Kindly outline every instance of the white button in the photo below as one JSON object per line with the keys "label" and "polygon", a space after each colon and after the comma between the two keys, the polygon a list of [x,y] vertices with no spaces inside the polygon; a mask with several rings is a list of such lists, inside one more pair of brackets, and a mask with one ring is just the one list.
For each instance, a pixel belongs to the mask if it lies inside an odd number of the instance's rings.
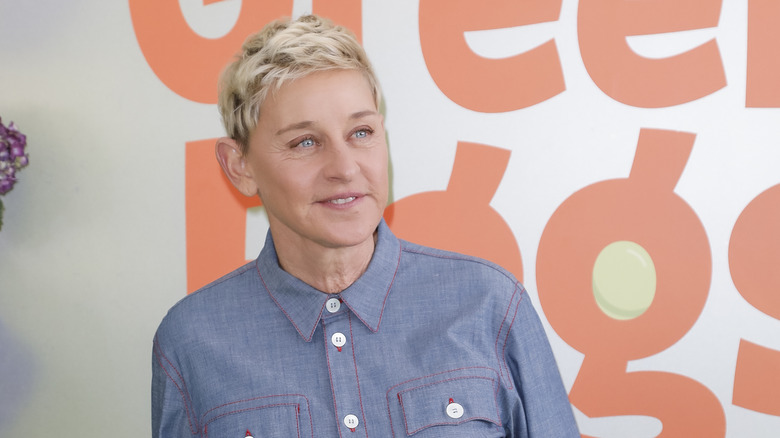
{"label": "white button", "polygon": [[342,333],[338,332],[333,334],[331,340],[334,346],[339,347],[339,348],[345,345],[346,341],[346,338]]}
{"label": "white button", "polygon": [[326,308],[328,312],[333,313],[337,312],[340,308],[341,304],[340,300],[336,298],[331,298],[326,301]]}
{"label": "white button", "polygon": [[461,417],[464,413],[463,407],[458,403],[453,403],[448,404],[446,408],[446,413],[450,418],[457,419]]}
{"label": "white button", "polygon": [[353,429],[357,428],[359,424],[359,420],[357,416],[351,414],[344,416],[344,423],[348,428]]}

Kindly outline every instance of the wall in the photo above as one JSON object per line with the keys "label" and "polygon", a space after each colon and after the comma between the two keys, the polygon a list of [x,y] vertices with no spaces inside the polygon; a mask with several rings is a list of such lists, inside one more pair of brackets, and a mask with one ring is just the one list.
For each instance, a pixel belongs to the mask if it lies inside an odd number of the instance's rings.
{"label": "wall", "polygon": [[229,190],[211,159],[211,139],[223,135],[214,102],[215,76],[246,34],[274,16],[314,10],[333,16],[359,33],[378,72],[384,93],[395,202],[385,216],[399,235],[495,259],[523,278],[545,323],[583,434],[595,437],[710,436],[769,437],[780,431],[780,277],[780,179],[776,127],[780,117],[778,26],[780,8],[773,0],[577,1],[367,1],[133,0],[118,2],[41,0],[0,4],[0,116],[28,134],[31,163],[7,197],[0,250],[0,436],[68,436],[148,436],[151,337],[166,310],[189,291],[258,253],[266,225],[258,201],[242,200]]}

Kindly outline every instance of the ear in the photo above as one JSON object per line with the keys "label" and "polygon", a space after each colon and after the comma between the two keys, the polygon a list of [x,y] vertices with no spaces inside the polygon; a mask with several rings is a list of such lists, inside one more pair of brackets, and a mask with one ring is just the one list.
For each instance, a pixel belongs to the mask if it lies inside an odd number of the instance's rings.
{"label": "ear", "polygon": [[226,176],[239,191],[246,196],[254,196],[258,194],[258,189],[251,170],[246,161],[239,144],[231,138],[224,137],[218,139],[215,147],[216,157]]}

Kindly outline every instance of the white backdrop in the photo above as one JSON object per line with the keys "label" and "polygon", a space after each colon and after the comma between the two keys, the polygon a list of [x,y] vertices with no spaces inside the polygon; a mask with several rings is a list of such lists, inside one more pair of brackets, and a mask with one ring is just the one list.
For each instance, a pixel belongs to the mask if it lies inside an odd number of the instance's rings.
{"label": "white backdrop", "polygon": [[[137,41],[127,1],[9,1],[0,2],[0,116],[5,124],[13,120],[28,137],[30,162],[13,191],[3,198],[6,208],[0,248],[0,436],[148,436],[151,336],[168,308],[186,294],[185,143],[223,135],[215,105],[193,102],[174,93],[153,73]],[[383,86],[393,172],[393,197],[397,200],[422,192],[447,189],[458,141],[485,144],[511,151],[510,162],[491,204],[510,227],[522,255],[524,281],[544,321],[567,388],[572,388],[586,354],[567,344],[545,317],[537,285],[536,260],[542,233],[558,207],[579,190],[602,181],[629,177],[641,128],[696,133],[695,144],[675,190],[701,220],[711,252],[712,275],[705,306],[690,331],[661,353],[629,362],[627,371],[662,371],[696,380],[713,393],[724,412],[727,438],[770,437],[780,434],[780,417],[734,405],[732,397],[741,338],[780,353],[780,321],[749,304],[733,284],[729,263],[730,236],[740,214],[756,196],[780,183],[779,108],[746,108],[748,12],[746,1],[723,0],[717,26],[694,31],[628,38],[630,48],[646,58],[666,58],[716,39],[727,86],[698,99],[669,107],[641,108],[614,100],[597,86],[583,63],[578,32],[578,0],[564,0],[557,21],[464,34],[471,51],[486,58],[508,58],[555,39],[566,90],[533,106],[499,113],[476,112],[458,105],[440,90],[429,72],[421,49],[418,1],[363,1],[362,37]],[[241,0],[227,0],[206,5],[200,0],[178,1],[192,31],[216,39],[230,31],[239,13]],[[575,410],[583,434],[600,437],[652,437],[661,433],[662,421],[646,416],[591,418]],[[259,252],[264,220],[250,215],[254,229],[247,234],[247,255]],[[312,9],[311,1],[293,1],[294,16]],[[502,2],[481,2],[488,9]],[[780,389],[776,379],[765,385]]]}

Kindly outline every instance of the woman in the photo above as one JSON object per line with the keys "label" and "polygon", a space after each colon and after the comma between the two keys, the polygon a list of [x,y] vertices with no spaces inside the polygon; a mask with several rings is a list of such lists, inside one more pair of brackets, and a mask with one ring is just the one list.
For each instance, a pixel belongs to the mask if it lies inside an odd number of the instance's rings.
{"label": "woman", "polygon": [[183,299],[168,312],[155,337],[153,360],[152,421],[154,437],[210,436],[215,437],[386,437],[414,435],[420,437],[580,437],[545,334],[522,286],[508,272],[484,260],[423,247],[396,239],[381,218],[388,197],[387,150],[378,83],[362,48],[350,32],[315,16],[272,23],[246,41],[241,55],[223,72],[219,105],[228,136],[217,141],[216,156],[229,179],[243,195],[261,197],[271,227],[259,258]]}

